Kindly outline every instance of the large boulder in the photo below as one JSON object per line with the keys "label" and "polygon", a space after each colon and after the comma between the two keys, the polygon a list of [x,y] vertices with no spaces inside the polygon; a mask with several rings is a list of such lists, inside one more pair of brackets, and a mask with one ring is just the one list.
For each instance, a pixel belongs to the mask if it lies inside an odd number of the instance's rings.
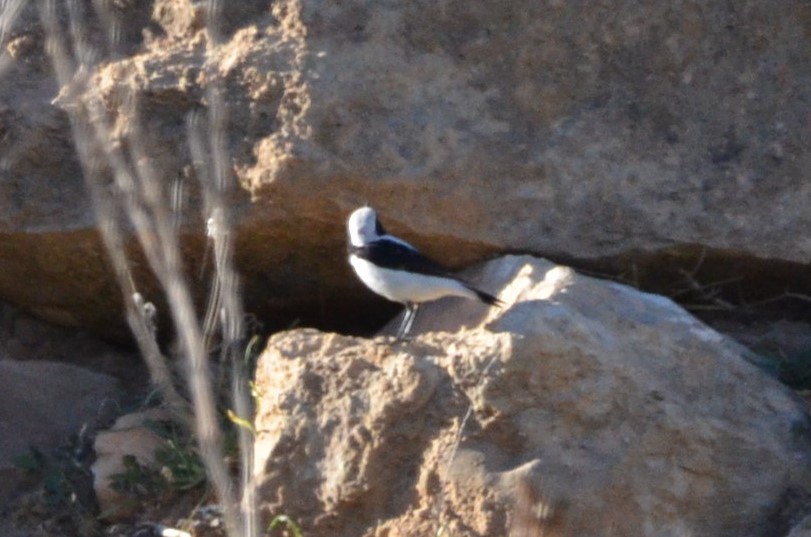
{"label": "large boulder", "polygon": [[18,461],[34,449],[46,454],[60,446],[67,445],[71,437],[80,433],[84,426],[91,432],[115,407],[115,402],[121,395],[118,382],[112,377],[69,364],[49,361],[19,361],[0,358],[0,502],[5,500],[24,475]]}
{"label": "large boulder", "polygon": [[[0,147],[0,244],[0,300],[21,306],[40,317],[65,326],[91,327],[108,335],[121,336],[124,328],[120,296],[96,230],[93,206],[85,190],[82,165],[77,155],[68,115],[53,101],[61,91],[46,50],[47,36],[40,21],[41,10],[34,3],[24,2],[3,11],[2,45],[6,53],[0,73],[0,131],[4,135]],[[150,23],[150,13],[130,2],[105,5],[105,17],[94,16],[90,5],[77,6],[73,14],[81,20],[83,36],[99,48],[93,52],[99,60],[107,54],[126,56],[136,51],[143,43],[143,31]],[[116,47],[101,46],[107,36],[116,36]],[[62,4],[54,8],[64,23],[68,18]],[[136,270],[139,281],[149,281],[148,270]]]}
{"label": "large boulder", "polygon": [[468,275],[484,288],[495,289],[508,305],[501,310],[451,298],[426,307],[414,341],[398,343],[387,337],[361,339],[298,329],[273,336],[259,362],[256,384],[260,397],[256,420],[256,469],[265,515],[285,514],[301,522],[308,536],[415,535],[495,536],[530,527],[579,536],[710,535],[717,537],[782,535],[811,508],[807,503],[789,504],[789,498],[807,498],[811,474],[810,423],[805,402],[746,360],[747,350],[698,321],[668,299],[576,274],[572,270],[530,257],[507,257],[489,263]]}
{"label": "large boulder", "polygon": [[40,464],[29,450],[36,450],[49,457],[58,449],[70,445],[83,449],[97,427],[112,418],[124,396],[121,385],[142,386],[147,382],[147,375],[134,352],[120,349],[98,340],[86,332],[49,325],[0,302],[0,503],[4,502],[24,475],[22,467]]}
{"label": "large boulder", "polygon": [[[7,135],[0,150],[5,179],[0,184],[0,296],[63,324],[91,326],[108,333],[121,326],[120,300],[93,227],[92,208],[81,190],[81,172],[65,113],[76,99],[101,99],[111,124],[110,141],[128,148],[135,133],[167,191],[178,176],[187,194],[194,189],[186,119],[208,108],[207,87],[225,89],[227,166],[242,189],[234,194],[237,256],[250,309],[266,319],[301,315],[305,322],[341,325],[359,301],[343,259],[344,217],[358,204],[369,201],[379,208],[391,227],[455,266],[503,250],[544,253],[616,272],[633,269],[639,282],[651,285],[702,258],[709,279],[718,272],[774,283],[774,272],[763,273],[765,260],[783,261],[779,289],[809,290],[800,265],[811,262],[811,241],[796,238],[808,225],[809,186],[805,179],[811,136],[807,126],[807,102],[811,100],[810,9],[806,2],[618,3],[601,0],[582,5],[524,0],[504,5],[482,0],[429,3],[376,3],[354,0],[327,5],[313,0],[223,2],[221,44],[212,47],[205,37],[206,13],[199,1],[161,0],[111,5],[103,15],[84,14],[98,61],[86,85],[60,88],[51,77],[35,4],[29,4],[8,36],[9,59],[0,98],[0,126]],[[203,229],[200,218],[186,218],[182,251],[189,267],[205,267]],[[148,299],[157,302],[159,293],[144,263],[134,263],[135,281]],[[192,192],[184,202],[189,217],[199,215],[200,200]],[[107,35],[120,36],[117,48],[101,46]],[[744,285],[746,292],[765,292],[756,285]]]}

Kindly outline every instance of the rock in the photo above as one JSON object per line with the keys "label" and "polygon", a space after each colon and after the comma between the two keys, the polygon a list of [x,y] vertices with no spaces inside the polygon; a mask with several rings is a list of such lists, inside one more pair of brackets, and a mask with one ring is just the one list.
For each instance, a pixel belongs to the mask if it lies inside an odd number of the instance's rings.
{"label": "rock", "polygon": [[[138,124],[149,128],[142,142],[159,178],[182,178],[187,216],[181,229],[186,266],[203,267],[204,234],[188,143],[188,117],[210,105],[205,90],[215,84],[226,91],[228,166],[241,190],[233,193],[237,257],[250,310],[276,328],[299,316],[305,322],[339,326],[357,306],[357,286],[345,264],[343,219],[359,203],[373,202],[392,229],[454,267],[505,250],[554,255],[614,273],[634,269],[645,285],[666,285],[668,276],[705,259],[706,270],[749,279],[742,288],[761,297],[782,292],[783,278],[773,278],[776,260],[794,291],[809,292],[802,265],[811,262],[811,241],[796,239],[805,228],[811,190],[804,178],[811,139],[805,114],[811,93],[807,27],[810,8],[803,2],[670,3],[622,4],[601,0],[582,6],[521,0],[508,7],[481,0],[432,4],[343,2],[327,7],[315,0],[224,2],[221,46],[207,48],[203,4],[189,0],[118,3],[113,14],[84,16],[99,59],[89,87],[58,87],[51,76],[35,4],[28,5],[9,35],[9,61],[0,100],[0,129],[6,133],[0,154],[6,179],[0,186],[0,297],[66,326],[89,326],[109,336],[124,332],[120,300],[96,232],[65,110],[71,98],[101,98],[115,130],[109,136],[124,147]],[[160,293],[147,267],[136,261],[134,279],[148,300],[158,303]],[[101,46],[110,27],[121,37],[117,47]],[[140,122],[128,104],[139,102]],[[137,257],[138,248],[131,239],[126,248]]]}
{"label": "rock", "polygon": [[[9,52],[2,65],[4,83],[0,91],[0,127],[4,140],[0,147],[0,163],[4,176],[0,186],[0,300],[10,302],[52,322],[71,327],[92,327],[108,336],[122,337],[124,327],[120,296],[95,227],[93,206],[84,188],[83,170],[77,155],[68,116],[52,101],[60,91],[46,49],[46,34],[40,22],[38,5],[21,3],[17,16],[12,9],[4,11],[4,44]],[[89,5],[78,7],[74,14],[84,23],[82,36],[96,47],[105,42],[108,34],[116,41],[95,51],[97,55],[126,56],[141,46],[144,28],[149,25],[149,13],[132,2],[106,3],[102,14],[96,14]],[[54,9],[61,21],[67,21],[67,13],[61,5]],[[147,282],[151,277],[147,270],[136,271]]]}
{"label": "rock", "polygon": [[[49,325],[7,304],[0,304],[0,407],[0,504],[8,504],[18,500],[37,479],[52,479],[54,465],[64,464],[81,473],[76,465],[89,463],[86,459],[95,430],[110,423],[125,396],[122,386],[145,386],[146,373],[136,353],[118,348],[99,340],[85,331]],[[0,515],[0,535],[12,535],[11,530],[4,527],[5,517]],[[44,456],[40,457],[31,452],[32,448]],[[84,490],[83,484],[77,486],[77,490]],[[23,468],[36,472],[23,472]]]}
{"label": "rock", "polygon": [[125,385],[135,389],[148,383],[148,375],[141,356],[135,350],[114,345],[100,339],[89,331],[66,328],[45,322],[7,304],[0,303],[0,357],[18,361],[43,360],[67,363],[117,378]]}
{"label": "rock", "polygon": [[505,535],[533,524],[557,535],[666,535],[761,536],[785,534],[796,517],[811,511],[809,503],[786,509],[786,498],[809,489],[811,450],[807,407],[794,393],[743,359],[748,351],[700,322],[666,298],[577,274],[570,269],[528,257],[507,257],[485,264],[472,279],[510,304],[505,308],[462,314],[464,327],[454,332],[433,332],[433,325],[451,329],[460,302],[425,306],[419,337],[408,343],[394,343],[390,338],[358,339],[304,329],[273,335],[257,369],[257,387],[261,396],[257,413],[256,467],[264,515],[285,514],[300,522],[307,536],[433,535],[441,532],[457,536]]}
{"label": "rock", "polygon": [[811,514],[803,519],[800,523],[793,527],[786,537],[811,537]]}
{"label": "rock", "polygon": [[95,439],[94,448],[96,455],[96,460],[92,466],[94,481],[94,488],[99,507],[106,520],[112,521],[126,519],[138,505],[133,502],[133,498],[113,488],[111,480],[114,476],[124,474],[127,468],[123,459],[127,456],[133,456],[141,466],[152,467],[155,462],[155,451],[165,444],[165,440],[148,426],[148,422],[166,421],[170,419],[167,411],[157,408],[121,416],[109,430],[99,432]]}
{"label": "rock", "polygon": [[[252,51],[271,46],[283,54],[263,55],[266,65],[285,60],[291,76],[275,86],[277,129],[253,143],[254,160],[236,166],[240,179],[255,195],[280,207],[295,207],[295,217],[329,224],[363,201],[372,202],[394,225],[431,240],[434,250],[462,262],[503,248],[589,259],[699,245],[755,257],[804,262],[811,260],[811,242],[799,244],[781,231],[803,223],[810,192],[792,158],[806,154],[805,146],[788,143],[793,135],[810,140],[802,119],[809,89],[796,74],[806,72],[808,38],[799,15],[806,7],[749,1],[745,5],[679,8],[666,3],[621,6],[604,0],[577,8],[564,2],[548,5],[526,0],[508,8],[483,1],[433,5],[345,3],[326,14],[320,2],[290,1],[273,5],[278,25],[264,36],[252,30]],[[255,84],[242,35],[228,44],[231,75]],[[768,157],[770,141],[785,142],[781,158]]]}
{"label": "rock", "polygon": [[14,462],[18,457],[28,454],[31,447],[46,453],[67,443],[71,435],[78,434],[83,426],[95,427],[107,412],[106,406],[120,396],[118,383],[114,378],[68,364],[46,361],[19,361],[0,359],[0,500],[4,499],[13,490],[22,474]]}

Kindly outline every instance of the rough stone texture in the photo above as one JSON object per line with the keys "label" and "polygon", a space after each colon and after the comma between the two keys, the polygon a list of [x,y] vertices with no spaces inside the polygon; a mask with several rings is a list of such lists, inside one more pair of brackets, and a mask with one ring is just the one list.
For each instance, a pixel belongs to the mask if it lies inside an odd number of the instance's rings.
{"label": "rough stone texture", "polygon": [[117,378],[131,389],[136,391],[148,385],[148,375],[141,356],[134,350],[113,345],[100,339],[88,331],[62,327],[41,321],[29,314],[7,304],[0,303],[0,357],[18,361],[30,361],[43,360],[68,363],[90,370]]}
{"label": "rough stone texture", "polygon": [[99,432],[94,442],[94,449],[97,458],[91,468],[94,479],[93,485],[100,510],[107,520],[119,520],[132,514],[133,509],[139,508],[138,502],[114,489],[110,480],[114,475],[123,473],[126,469],[122,458],[131,454],[142,466],[151,466],[155,461],[155,451],[165,444],[165,440],[147,426],[149,421],[154,422],[171,419],[166,411],[159,408],[120,416],[109,430]]}
{"label": "rough stone texture", "polygon": [[0,391],[1,411],[0,427],[2,431],[0,446],[1,460],[7,464],[12,457],[26,452],[29,447],[51,448],[66,440],[69,434],[77,433],[83,423],[94,422],[102,408],[104,400],[116,394],[117,384],[113,378],[66,364],[43,361],[18,362],[10,360],[0,360],[3,387]]}
{"label": "rough stone texture", "polygon": [[70,435],[78,434],[83,425],[93,427],[115,406],[113,400],[120,395],[117,381],[111,377],[68,364],[45,361],[19,361],[0,359],[0,484],[0,500],[10,493],[20,477],[20,471],[14,464],[14,458],[28,453],[31,447],[47,452],[67,443]]}
{"label": "rough stone texture", "polygon": [[[434,326],[452,327],[453,301],[425,308],[421,334],[412,343],[393,343],[390,338],[358,339],[304,329],[273,335],[259,365],[256,382],[261,395],[257,416],[257,466],[265,515],[286,514],[301,522],[309,536],[433,535],[441,530],[456,536],[496,536],[526,525],[526,511],[544,513],[557,535],[599,536],[779,536],[811,509],[809,502],[787,506],[790,497],[808,497],[811,455],[807,407],[793,393],[743,359],[747,350],[693,318],[668,299],[579,275],[566,268],[528,257],[508,257],[481,266],[476,282],[489,289],[498,289],[508,308],[463,313],[458,332],[432,332]],[[542,503],[541,510],[527,509],[527,498]]]}
{"label": "rough stone texture", "polygon": [[[81,168],[75,149],[68,117],[53,101],[60,91],[45,50],[45,33],[40,23],[36,3],[24,2],[18,18],[12,21],[7,10],[3,12],[4,44],[9,55],[3,58],[0,89],[0,220],[0,298],[18,305],[39,316],[62,325],[91,327],[110,336],[121,336],[123,329],[119,291],[112,278],[95,227],[93,208],[85,191]],[[149,13],[144,11],[145,2],[103,2],[110,10],[105,17],[96,16],[89,2],[77,2],[78,10],[85,22],[87,42],[100,56],[132,54],[142,44],[142,29],[149,25]],[[117,46],[107,46],[103,28],[116,31]],[[135,270],[138,281],[149,282],[148,272]],[[56,9],[65,20],[61,3]]]}
{"label": "rough stone texture", "polygon": [[[256,164],[246,172],[253,188],[315,218],[328,218],[366,199],[423,235],[455,238],[490,248],[506,247],[588,258],[696,244],[764,257],[809,262],[811,244],[782,234],[783,229],[803,229],[809,222],[804,206],[811,194],[802,171],[809,154],[798,141],[811,137],[807,118],[809,10],[798,2],[775,6],[752,1],[730,5],[592,2],[585,6],[562,2],[517,2],[508,7],[484,2],[410,3],[394,8],[357,1],[328,12],[316,1],[280,4],[282,36],[297,43],[299,51],[292,65],[302,71],[299,87],[288,90],[295,102],[280,107],[281,129],[255,146]],[[332,212],[305,201],[315,187],[336,201]]]}
{"label": "rough stone texture", "polygon": [[[238,254],[251,311],[304,314],[322,323],[343,318],[355,305],[345,300],[357,289],[343,261],[343,218],[358,204],[372,201],[395,229],[455,266],[501,250],[536,252],[581,261],[618,256],[626,267],[653,258],[654,274],[674,259],[658,257],[663,251],[692,256],[706,248],[707,259],[750,275],[754,259],[811,263],[811,243],[801,233],[809,227],[811,122],[807,105],[811,97],[811,7],[802,0],[674,3],[519,1],[505,5],[482,1],[378,3],[355,0],[331,4],[309,0],[222,2],[222,45],[206,55],[204,3],[187,0],[156,0],[152,2],[85,3],[88,42],[102,59],[90,85],[105,103],[121,141],[141,123],[149,134],[144,142],[159,177],[183,177],[192,185],[186,116],[209,106],[204,89],[214,83],[226,90],[228,161],[244,191],[235,195]],[[0,180],[0,296],[51,320],[111,332],[121,307],[92,224],[67,121],[50,72],[34,3],[29,3],[6,38],[8,55],[0,98]],[[190,266],[199,266],[204,249],[199,218],[188,219],[184,253]],[[147,269],[137,266],[136,279],[149,300],[158,300]],[[131,94],[140,105],[140,123],[123,104]],[[789,286],[808,291],[807,277],[797,277]],[[118,29],[116,46],[104,44],[111,27]],[[112,12],[94,16],[92,5],[109,5]],[[193,200],[186,205],[195,218],[200,204]],[[799,266],[788,265],[787,273],[796,277]]]}
{"label": "rough stone texture", "polygon": [[[13,464],[15,457],[29,454],[29,448],[34,448],[48,456],[54,455],[54,450],[68,444],[70,437],[87,425],[83,441],[91,436],[97,425],[105,425],[113,416],[123,395],[118,379],[133,389],[146,385],[146,374],[135,353],[117,348],[96,339],[86,332],[49,325],[6,304],[0,303],[0,505],[20,481],[24,473]],[[0,526],[5,522],[0,515]]]}
{"label": "rough stone texture", "polygon": [[807,516],[809,517],[804,518],[800,523],[793,527],[787,537],[811,537],[811,516]]}

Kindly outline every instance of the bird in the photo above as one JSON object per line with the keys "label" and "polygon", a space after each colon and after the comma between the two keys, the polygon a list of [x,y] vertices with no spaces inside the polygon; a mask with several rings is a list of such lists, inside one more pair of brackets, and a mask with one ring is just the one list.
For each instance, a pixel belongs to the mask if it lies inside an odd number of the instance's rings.
{"label": "bird", "polygon": [[407,339],[420,305],[447,296],[454,296],[477,300],[492,306],[502,306],[503,302],[497,298],[452,275],[448,270],[420,253],[415,247],[403,240],[386,232],[379,220],[374,209],[366,205],[353,211],[347,221],[349,262],[359,279],[372,291],[391,301],[403,304],[405,308],[403,318],[397,332],[396,341]]}

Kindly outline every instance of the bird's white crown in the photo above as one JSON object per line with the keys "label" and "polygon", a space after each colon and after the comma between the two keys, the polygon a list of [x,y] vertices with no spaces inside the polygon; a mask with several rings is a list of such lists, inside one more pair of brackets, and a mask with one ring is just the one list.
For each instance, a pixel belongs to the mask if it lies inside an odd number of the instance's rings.
{"label": "bird's white crown", "polygon": [[377,231],[377,217],[376,212],[370,207],[366,206],[355,210],[349,218],[347,226],[351,244],[357,247],[364,246],[374,241],[379,238]]}

